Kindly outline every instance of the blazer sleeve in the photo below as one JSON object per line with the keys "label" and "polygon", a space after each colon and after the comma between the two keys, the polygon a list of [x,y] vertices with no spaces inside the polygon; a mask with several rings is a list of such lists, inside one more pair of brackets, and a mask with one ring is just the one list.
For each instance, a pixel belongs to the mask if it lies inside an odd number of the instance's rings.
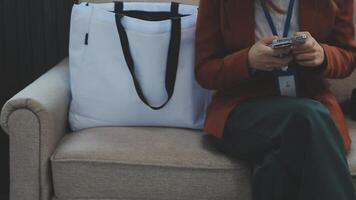
{"label": "blazer sleeve", "polygon": [[335,24],[330,36],[328,40],[328,44],[321,44],[324,50],[326,57],[326,62],[325,69],[323,75],[328,78],[344,78],[348,76],[352,73],[356,66],[356,43],[354,39],[354,28],[353,19],[354,5],[353,0],[344,0],[339,2],[339,9],[336,16],[335,20]]}
{"label": "blazer sleeve", "polygon": [[230,54],[225,54],[225,48],[221,30],[220,19],[220,0],[200,0],[199,10],[197,22],[196,39],[196,64],[195,71],[197,80],[203,88],[215,90],[227,90],[232,89],[243,80],[250,78],[250,73],[248,67],[248,56],[249,48],[244,49]]}

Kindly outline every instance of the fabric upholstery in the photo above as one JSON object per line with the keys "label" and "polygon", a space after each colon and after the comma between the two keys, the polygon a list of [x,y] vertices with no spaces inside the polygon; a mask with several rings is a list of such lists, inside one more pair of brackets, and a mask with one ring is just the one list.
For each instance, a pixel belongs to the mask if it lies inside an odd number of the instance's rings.
{"label": "fabric upholstery", "polygon": [[[339,102],[341,102],[347,100],[351,95],[352,90],[355,88],[356,78],[356,73],[354,72],[353,71],[352,75],[345,79],[334,79],[330,80],[332,90]],[[354,22],[356,22],[356,11],[354,14]],[[356,4],[355,3],[354,6],[354,10],[356,6]]]}
{"label": "fabric upholstery", "polygon": [[[89,196],[94,199],[105,199],[109,197],[116,199],[229,199],[249,199],[250,192],[249,185],[250,171],[246,163],[226,157],[212,149],[206,137],[202,133],[188,130],[160,128],[113,128],[107,127],[90,129],[66,135],[52,158],[52,165],[55,193],[60,200],[65,200],[74,198],[79,199]],[[353,147],[348,157],[351,174],[356,177],[356,151]],[[350,128],[352,137],[356,139],[356,123],[348,119],[348,124]],[[214,183],[220,185],[212,192]],[[185,191],[185,194],[180,194],[179,191]]]}
{"label": "fabric upholstery", "polygon": [[[351,96],[352,91],[355,87],[356,79],[356,73],[354,72],[353,71],[352,75],[345,79],[330,79],[331,87],[332,90],[339,102],[342,102],[350,98]],[[354,14],[354,22],[356,22],[356,11]],[[354,4],[354,7],[356,7],[356,4]]]}
{"label": "fabric upholstery", "polygon": [[343,102],[347,100],[351,97],[352,91],[352,90],[356,88],[355,84],[356,82],[356,74],[354,71],[348,78],[342,79],[330,79],[329,81],[331,85],[331,89],[334,94],[339,102]]}
{"label": "fabric upholstery", "polygon": [[250,168],[245,162],[229,158],[213,150],[209,144],[208,138],[203,136],[202,132],[182,129],[160,128],[115,128],[105,127],[89,129],[66,135],[51,159],[55,194],[60,199],[81,198],[86,197],[102,199],[110,198],[119,199],[181,199],[199,199],[203,200],[236,199],[246,200],[250,198]]}
{"label": "fabric upholstery", "polygon": [[36,200],[34,199],[48,200],[52,195],[51,177],[49,170],[49,158],[52,154],[55,148],[57,143],[64,135],[67,124],[67,114],[69,98],[68,60],[65,60],[20,92],[6,103],[3,108],[1,114],[1,126],[10,135],[10,180],[11,184],[10,199],[25,199]]}
{"label": "fabric upholstery", "polygon": [[[39,157],[40,153],[39,124],[37,116],[34,113],[27,109],[20,109],[13,112],[9,118],[9,132],[15,134],[10,134],[9,138],[10,146],[10,196],[11,199],[21,199],[26,196],[30,199],[40,199],[40,184],[39,177],[41,177],[40,171],[37,169],[40,169]],[[43,174],[47,176],[47,173]]]}

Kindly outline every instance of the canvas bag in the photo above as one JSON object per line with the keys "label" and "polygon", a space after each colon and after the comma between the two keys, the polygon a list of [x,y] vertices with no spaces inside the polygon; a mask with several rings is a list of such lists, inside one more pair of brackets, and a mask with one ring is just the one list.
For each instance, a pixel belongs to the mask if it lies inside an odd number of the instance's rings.
{"label": "canvas bag", "polygon": [[194,71],[194,48],[197,7],[189,5],[182,5],[174,3],[127,3],[117,2],[113,3],[95,4],[84,3],[73,5],[71,23],[69,53],[71,89],[72,97],[69,115],[70,126],[74,130],[102,126],[159,126],[201,129],[204,123],[206,110],[211,98],[212,92],[202,89],[195,80]]}

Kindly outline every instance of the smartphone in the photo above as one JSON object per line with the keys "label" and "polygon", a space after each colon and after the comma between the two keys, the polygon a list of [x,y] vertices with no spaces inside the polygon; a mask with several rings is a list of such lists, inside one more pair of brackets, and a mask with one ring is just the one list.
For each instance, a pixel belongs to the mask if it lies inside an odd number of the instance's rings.
{"label": "smartphone", "polygon": [[270,46],[275,49],[277,49],[289,47],[293,45],[304,44],[307,38],[307,37],[304,33],[303,35],[297,36],[287,37],[279,39],[277,39],[273,40],[271,45]]}

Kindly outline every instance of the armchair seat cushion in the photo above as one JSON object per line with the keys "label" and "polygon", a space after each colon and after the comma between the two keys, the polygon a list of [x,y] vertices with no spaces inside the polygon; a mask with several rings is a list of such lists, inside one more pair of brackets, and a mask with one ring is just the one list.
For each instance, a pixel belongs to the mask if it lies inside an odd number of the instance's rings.
{"label": "armchair seat cushion", "polygon": [[245,200],[250,198],[250,187],[251,169],[247,163],[227,157],[215,151],[208,142],[207,136],[204,137],[202,132],[184,129],[160,128],[130,128],[105,127],[88,129],[66,135],[51,158],[54,192],[56,197],[61,200],[74,199],[147,199],[158,200],[177,199],[181,200],[188,199],[202,200],[237,199]]}

